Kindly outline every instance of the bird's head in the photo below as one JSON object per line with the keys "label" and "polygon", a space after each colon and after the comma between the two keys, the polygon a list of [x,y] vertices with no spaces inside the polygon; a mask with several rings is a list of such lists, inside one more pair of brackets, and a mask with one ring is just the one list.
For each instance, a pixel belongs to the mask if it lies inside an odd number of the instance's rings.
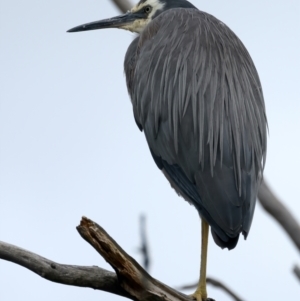
{"label": "bird's head", "polygon": [[128,30],[132,32],[141,33],[148,24],[156,17],[161,13],[169,9],[174,8],[195,8],[192,4],[185,0],[140,0],[137,5],[133,7],[130,11],[122,15],[108,19],[98,21],[81,25],[68,30],[68,32],[75,32],[92,30],[108,28],[116,28]]}

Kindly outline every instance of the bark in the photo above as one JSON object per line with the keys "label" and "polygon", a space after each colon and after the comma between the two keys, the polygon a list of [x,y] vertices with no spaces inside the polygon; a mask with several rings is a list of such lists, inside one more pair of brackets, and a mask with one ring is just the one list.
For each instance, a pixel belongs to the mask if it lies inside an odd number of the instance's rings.
{"label": "bark", "polygon": [[83,218],[80,225],[77,229],[81,236],[96,249],[96,250],[113,268],[118,276],[118,279],[122,288],[132,296],[134,300],[151,300],[155,301],[162,300],[166,301],[177,300],[191,300],[189,297],[173,289],[153,278],[131,257],[106,233],[104,229],[92,221],[86,218]]}

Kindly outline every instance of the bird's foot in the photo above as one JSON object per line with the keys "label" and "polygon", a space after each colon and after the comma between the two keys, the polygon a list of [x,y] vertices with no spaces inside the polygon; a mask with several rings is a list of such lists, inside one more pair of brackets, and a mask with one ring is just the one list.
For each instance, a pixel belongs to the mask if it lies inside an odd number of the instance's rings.
{"label": "bird's foot", "polygon": [[204,289],[202,289],[202,291],[199,289],[198,289],[192,294],[188,296],[190,297],[194,300],[199,301],[214,301],[216,300],[207,297],[207,295],[206,288]]}
{"label": "bird's foot", "polygon": [[208,299],[206,294],[206,297],[202,296],[202,294],[201,293],[196,291],[194,294],[189,295],[189,298],[190,296],[193,300],[200,301],[216,301],[213,299],[209,298]]}
{"label": "bird's foot", "polygon": [[202,301],[202,298],[200,294],[200,296],[198,295],[196,296],[195,294],[192,294],[188,296],[193,300]]}

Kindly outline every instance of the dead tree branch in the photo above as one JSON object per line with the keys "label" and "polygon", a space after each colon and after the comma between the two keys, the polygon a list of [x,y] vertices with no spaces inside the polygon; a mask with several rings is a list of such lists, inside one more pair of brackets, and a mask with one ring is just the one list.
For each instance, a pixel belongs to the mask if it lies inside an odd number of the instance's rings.
{"label": "dead tree branch", "polygon": [[263,207],[283,228],[287,233],[296,246],[300,252],[300,226],[299,224],[290,212],[274,194],[269,187],[265,181],[263,181],[260,187],[258,194],[258,198],[260,202]]}
{"label": "dead tree branch", "polygon": [[67,285],[92,288],[97,290],[101,290],[121,296],[131,298],[125,290],[120,285],[115,273],[95,266],[89,267],[84,266],[66,265],[57,263],[33,253],[13,245],[6,243],[0,241],[0,259],[12,262],[22,266],[30,270],[45,279],[54,282]]}
{"label": "dead tree branch", "polygon": [[107,234],[105,230],[95,223],[87,218],[83,218],[80,225],[76,228],[80,234],[87,242],[93,246],[96,250],[113,268],[118,276],[118,279],[122,288],[123,288],[132,296],[134,300],[162,300],[166,301],[170,300],[183,300],[187,301],[192,299],[187,296],[169,287],[153,278],[131,257]]}
{"label": "dead tree branch", "polygon": [[[22,266],[30,270],[44,278],[51,281],[63,284],[91,288],[104,291],[128,298],[132,300],[155,301],[191,301],[190,297],[179,292],[158,281],[152,277],[131,257],[108,235],[104,229],[92,221],[86,218],[82,218],[81,222],[77,229],[79,233],[88,243],[94,247],[99,254],[112,266],[116,273],[111,272],[95,266],[91,267],[78,266],[59,264],[33,253],[12,245],[0,241],[0,259],[6,260]],[[211,298],[206,301],[213,301]]]}

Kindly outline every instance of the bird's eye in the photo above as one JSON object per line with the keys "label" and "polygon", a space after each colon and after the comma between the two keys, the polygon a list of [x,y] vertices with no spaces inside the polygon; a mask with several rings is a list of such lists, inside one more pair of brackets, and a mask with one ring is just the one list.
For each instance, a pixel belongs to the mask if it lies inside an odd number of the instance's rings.
{"label": "bird's eye", "polygon": [[148,14],[152,11],[152,7],[151,6],[147,6],[144,8],[144,12]]}

